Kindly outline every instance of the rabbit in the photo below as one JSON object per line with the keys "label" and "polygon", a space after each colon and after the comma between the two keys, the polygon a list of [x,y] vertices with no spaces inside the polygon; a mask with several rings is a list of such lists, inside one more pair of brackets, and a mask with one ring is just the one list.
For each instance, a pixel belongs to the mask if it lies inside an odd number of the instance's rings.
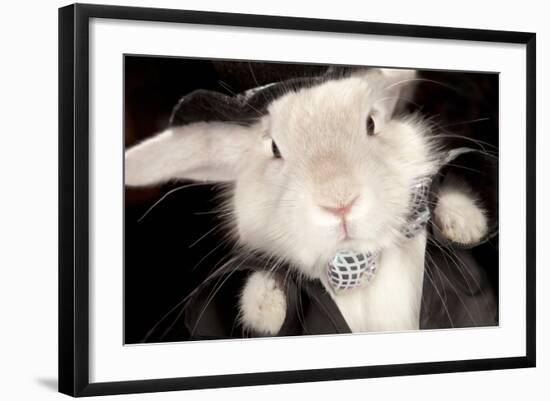
{"label": "rabbit", "polygon": [[[227,217],[227,230],[244,249],[262,252],[273,260],[273,270],[281,260],[291,265],[294,273],[302,279],[320,280],[336,304],[353,332],[418,330],[425,267],[426,229],[410,239],[405,239],[400,229],[407,216],[412,185],[420,178],[435,176],[441,167],[442,146],[429,122],[419,114],[398,113],[398,103],[414,85],[416,71],[401,69],[369,69],[286,92],[272,101],[265,112],[249,124],[221,121],[201,121],[169,128],[125,151],[125,185],[130,186],[149,186],[172,180],[192,180],[227,184],[226,205],[231,211]],[[460,244],[475,243],[487,234],[488,226],[486,212],[472,189],[458,179],[452,177],[443,181],[438,192],[432,220],[438,235]],[[239,319],[243,327],[259,335],[276,335],[284,322],[287,308],[284,286],[267,268],[251,273],[242,289],[239,301]],[[335,291],[327,280],[327,265],[339,249],[353,249],[360,252],[374,251],[379,255],[378,272],[368,285],[344,291]]]}

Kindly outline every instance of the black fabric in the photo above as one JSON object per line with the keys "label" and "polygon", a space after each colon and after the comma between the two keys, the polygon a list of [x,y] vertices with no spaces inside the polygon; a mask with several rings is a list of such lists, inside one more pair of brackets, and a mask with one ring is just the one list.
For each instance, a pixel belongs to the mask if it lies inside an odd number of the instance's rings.
{"label": "black fabric", "polygon": [[495,294],[483,269],[471,252],[463,249],[444,248],[442,249],[432,244],[427,247],[426,254],[425,272],[420,319],[420,329],[435,329],[473,327],[492,326],[498,324],[498,306]]}

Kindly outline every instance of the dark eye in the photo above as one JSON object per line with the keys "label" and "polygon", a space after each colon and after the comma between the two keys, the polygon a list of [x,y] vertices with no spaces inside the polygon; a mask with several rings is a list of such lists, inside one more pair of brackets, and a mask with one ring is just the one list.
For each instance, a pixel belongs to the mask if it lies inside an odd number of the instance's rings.
{"label": "dark eye", "polygon": [[366,126],[366,131],[368,136],[371,136],[375,134],[375,123],[373,118],[371,117],[373,116],[369,116],[367,117]]}
{"label": "dark eye", "polygon": [[272,141],[272,149],[273,157],[278,159],[282,158],[282,156],[279,150],[279,149],[274,141]]}

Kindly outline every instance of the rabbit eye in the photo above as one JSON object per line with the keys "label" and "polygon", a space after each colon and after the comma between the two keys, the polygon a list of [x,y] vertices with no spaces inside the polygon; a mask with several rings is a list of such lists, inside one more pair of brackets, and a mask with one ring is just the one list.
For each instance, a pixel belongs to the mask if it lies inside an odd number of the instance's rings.
{"label": "rabbit eye", "polygon": [[371,117],[373,116],[369,116],[367,117],[366,126],[366,131],[368,136],[371,136],[375,134],[375,123],[373,118]]}
{"label": "rabbit eye", "polygon": [[282,158],[282,156],[279,149],[276,144],[275,141],[272,141],[272,149],[273,157],[278,159]]}

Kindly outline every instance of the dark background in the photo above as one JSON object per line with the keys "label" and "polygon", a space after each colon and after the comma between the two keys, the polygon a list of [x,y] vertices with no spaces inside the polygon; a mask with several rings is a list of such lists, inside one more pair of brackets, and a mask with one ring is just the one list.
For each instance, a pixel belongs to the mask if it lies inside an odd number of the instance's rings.
{"label": "dark background", "polygon": [[[167,193],[187,183],[178,181],[149,188],[125,188],[125,210],[124,323],[125,343],[142,342],[150,329],[200,282],[232,248],[230,244],[226,244],[211,252],[224,238],[224,233],[217,226],[222,220],[211,212],[217,205],[215,195],[220,192],[215,185],[192,186],[170,193],[144,217],[147,210]],[[231,95],[256,86],[297,77],[309,77],[321,74],[328,68],[322,65],[240,62],[126,55],[125,60],[125,89],[124,94],[125,146],[128,147],[167,128],[171,111],[181,97],[197,89],[208,89]],[[498,74],[490,74],[432,71],[422,71],[419,76],[425,80],[418,83],[414,101],[406,106],[411,110],[418,110],[430,117],[448,134],[459,135],[483,141],[498,148]],[[494,288],[498,291],[498,237],[475,249],[476,256],[486,268]],[[183,332],[168,323],[175,318],[171,314],[166,320],[170,329],[165,341],[183,340]],[[449,147],[466,146],[475,147],[473,143],[462,138],[448,140]],[[494,181],[487,188],[485,196],[495,197],[497,193]]]}

